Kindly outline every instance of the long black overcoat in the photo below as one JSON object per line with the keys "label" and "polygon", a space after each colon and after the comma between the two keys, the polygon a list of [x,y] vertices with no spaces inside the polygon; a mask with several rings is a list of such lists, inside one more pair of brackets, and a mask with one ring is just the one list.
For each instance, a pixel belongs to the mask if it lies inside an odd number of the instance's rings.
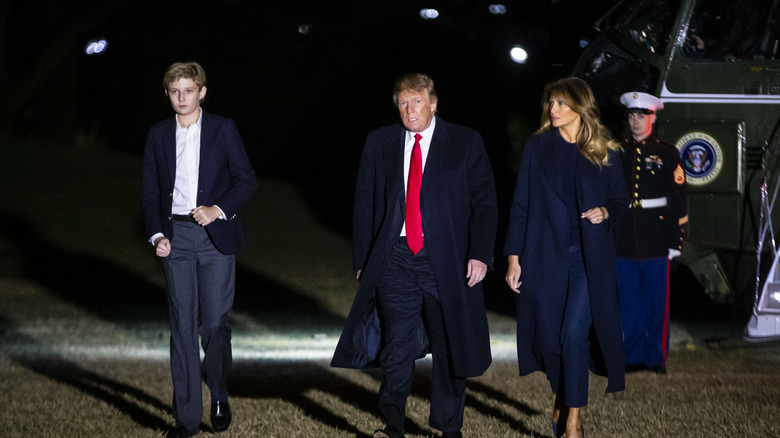
{"label": "long black overcoat", "polygon": [[[561,348],[560,337],[567,286],[566,269],[569,251],[567,209],[561,197],[561,179],[572,177],[562,173],[553,145],[559,132],[555,129],[531,137],[526,143],[512,203],[504,251],[505,255],[519,255],[522,270],[520,292],[517,298],[517,342],[519,370],[522,376],[537,371],[544,371],[551,382],[559,378]],[[620,160],[617,153],[611,153],[608,165],[599,167],[578,153],[576,181],[577,207],[581,213],[595,207],[607,207],[609,219],[597,225],[585,220],[581,221],[581,241],[593,320],[593,329],[591,335],[591,370],[608,378],[607,392],[624,390],[624,355],[615,270],[616,259],[612,225],[628,208],[629,198],[625,188]]]}
{"label": "long black overcoat", "polygon": [[[492,271],[497,219],[497,204],[493,174],[481,136],[474,130],[447,122],[437,117],[433,136],[423,174],[420,199],[425,246],[433,269],[443,312],[446,333],[454,363],[454,373],[459,377],[480,376],[492,363],[482,283],[470,288],[466,285],[466,270],[468,259],[482,260]],[[376,367],[382,346],[381,327],[376,308],[376,290],[393,247],[397,244],[404,220],[405,202],[404,175],[404,127],[399,124],[377,129],[367,136],[358,173],[353,218],[354,270],[362,270],[362,279],[331,363],[335,367],[357,368]],[[425,354],[427,339],[422,325],[417,339],[420,354]]]}

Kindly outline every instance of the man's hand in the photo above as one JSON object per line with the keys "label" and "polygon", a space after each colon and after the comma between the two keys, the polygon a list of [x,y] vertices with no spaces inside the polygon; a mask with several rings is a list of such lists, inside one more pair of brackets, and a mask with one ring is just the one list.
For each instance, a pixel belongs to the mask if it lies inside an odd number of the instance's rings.
{"label": "man's hand", "polygon": [[519,286],[523,283],[519,279],[521,275],[521,267],[519,263],[519,257],[516,255],[509,255],[508,258],[508,266],[507,273],[505,279],[511,290],[518,294],[520,293]]}
{"label": "man's hand", "polygon": [[169,239],[164,237],[160,237],[155,240],[155,247],[156,255],[162,258],[166,257],[170,254],[171,250],[171,245]]}
{"label": "man's hand", "polygon": [[487,265],[479,260],[473,259],[468,260],[466,278],[468,278],[468,287],[472,287],[477,284],[483,280],[487,272]]}
{"label": "man's hand", "polygon": [[205,207],[207,206],[199,206],[191,211],[191,214],[197,223],[202,226],[205,226],[218,219],[221,214],[221,212],[219,208],[215,206]]}

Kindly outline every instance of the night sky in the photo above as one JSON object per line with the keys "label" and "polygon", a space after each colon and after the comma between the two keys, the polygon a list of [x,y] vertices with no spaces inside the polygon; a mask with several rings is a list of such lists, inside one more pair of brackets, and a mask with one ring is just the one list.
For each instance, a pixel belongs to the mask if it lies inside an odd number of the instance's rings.
{"label": "night sky", "polygon": [[[517,148],[538,125],[541,90],[544,84],[569,74],[579,52],[579,37],[595,35],[591,26],[614,2],[569,0],[505,1],[505,15],[490,15],[490,1],[377,1],[294,0],[286,1],[221,0],[184,2],[15,0],[0,6],[0,28],[6,29],[0,42],[0,94],[6,114],[1,128],[23,138],[68,143],[70,139],[86,138],[108,149],[140,154],[148,125],[173,114],[162,92],[161,79],[167,66],[176,61],[197,60],[205,67],[209,92],[203,105],[206,111],[235,118],[259,176],[290,180],[303,187],[314,207],[338,205],[350,209],[351,196],[332,197],[328,194],[351,192],[359,155],[366,132],[399,119],[390,99],[394,78],[411,71],[426,72],[434,79],[439,97],[439,117],[477,129],[484,137],[499,185],[511,184]],[[531,57],[526,65],[510,61],[508,51],[515,43],[526,47]],[[104,54],[88,56],[83,51],[91,39],[104,38],[110,43]],[[421,20],[419,10],[428,7],[441,12],[437,20]],[[310,29],[306,34],[298,30],[303,24]]]}

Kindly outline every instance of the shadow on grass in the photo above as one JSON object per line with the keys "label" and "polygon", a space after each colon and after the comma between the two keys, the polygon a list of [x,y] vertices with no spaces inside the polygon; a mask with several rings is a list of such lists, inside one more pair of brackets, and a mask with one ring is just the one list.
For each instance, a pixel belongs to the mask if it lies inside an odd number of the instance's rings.
{"label": "shadow on grass", "polygon": [[[0,229],[4,236],[12,245],[12,256],[18,259],[16,264],[21,270],[15,274],[34,281],[60,297],[101,318],[128,327],[140,324],[153,322],[164,323],[168,320],[166,295],[164,290],[120,266],[93,256],[73,252],[55,246],[43,239],[34,227],[20,219],[8,214],[0,214]],[[107,245],[116,245],[118,242],[106,242]]]}
{"label": "shadow on grass", "polygon": [[[488,417],[505,422],[517,433],[533,435],[534,432],[525,425],[522,418],[540,415],[541,412],[516,399],[509,396],[500,390],[474,379],[467,379],[466,406]],[[415,379],[412,390],[412,395],[428,400],[430,396],[432,381],[430,371],[430,365],[416,368]],[[481,393],[488,399],[516,409],[520,412],[521,418],[507,419],[507,413],[497,407],[488,405],[478,398],[474,393]],[[418,434],[425,434],[429,432],[423,430],[419,432],[411,432]],[[377,378],[381,379],[381,373]]]}
{"label": "shadow on grass", "polygon": [[[328,426],[354,434],[358,438],[363,438],[372,436],[358,430],[346,417],[339,414],[337,406],[326,406],[312,398],[312,393],[324,393],[352,406],[356,409],[381,418],[377,407],[378,397],[376,391],[370,390],[330,370],[327,365],[303,361],[251,361],[247,360],[234,363],[229,384],[229,391],[233,396],[262,399],[279,399],[290,403],[302,409],[304,414]],[[467,406],[486,416],[504,421],[517,433],[533,435],[533,431],[527,427],[522,418],[539,415],[539,411],[482,382],[468,380]],[[431,385],[430,368],[426,366],[417,367],[411,395],[429,401]],[[486,404],[473,394],[482,393],[487,399],[516,408],[522,414],[520,418],[506,419],[507,415],[502,409]],[[431,430],[406,418],[406,434],[430,436]],[[363,372],[377,381],[381,380],[381,370],[370,369]],[[380,428],[381,424],[377,423],[376,427]]]}
{"label": "shadow on grass", "polygon": [[[140,426],[153,430],[167,430],[171,426],[166,419],[151,412],[149,408],[165,412],[170,412],[172,406],[136,387],[112,379],[86,369],[75,362],[61,357],[57,353],[45,351],[34,356],[10,352],[9,356],[12,361],[33,372],[75,389],[87,395],[112,406],[128,416]],[[0,327],[3,327],[2,338],[10,339],[12,343],[33,346],[37,345],[35,340],[18,332],[11,327],[8,321],[0,318]]]}
{"label": "shadow on grass", "polygon": [[357,437],[371,437],[360,431],[345,418],[337,413],[335,409],[324,406],[310,397],[308,393],[315,391],[332,395],[362,411],[370,410],[378,416],[377,409],[370,409],[376,405],[376,393],[365,388],[329,370],[326,365],[303,361],[239,361],[234,364],[229,383],[229,393],[233,396],[261,399],[272,398],[286,401],[299,407],[306,415],[327,425],[353,434]]}
{"label": "shadow on grass", "polygon": [[247,314],[273,331],[284,333],[304,332],[307,336],[329,329],[340,330],[345,322],[344,318],[325,309],[315,299],[269,278],[238,266],[236,274],[236,290],[233,308]]}
{"label": "shadow on grass", "polygon": [[[22,276],[44,286],[53,293],[102,319],[128,327],[148,322],[158,323],[167,326],[168,316],[166,293],[164,289],[129,271],[118,265],[93,256],[73,252],[55,246],[48,242],[27,222],[8,214],[0,214],[0,229],[6,239],[12,243],[12,257],[17,258],[15,265],[20,267],[16,275]],[[234,306],[273,329],[285,332],[324,325],[341,328],[344,318],[325,310],[314,300],[303,294],[239,266],[236,273],[237,289]]]}
{"label": "shadow on grass", "polygon": [[[529,417],[543,414],[541,412],[516,399],[508,396],[504,393],[492,387],[477,381],[470,381],[466,383],[469,391],[482,393],[489,399],[514,407],[520,412],[523,417]],[[467,393],[467,404],[484,415],[493,418],[501,419],[506,417],[506,413],[496,407],[490,406],[478,400]],[[516,432],[533,436],[535,431],[528,429],[521,419],[512,419],[508,421],[503,420]]]}
{"label": "shadow on grass", "polygon": [[[31,224],[6,213],[0,217],[0,229],[11,246],[10,250],[15,272],[11,273],[40,284],[59,297],[100,318],[131,330],[143,323],[167,324],[167,304],[165,290],[118,265],[99,258],[59,248],[44,239]],[[316,391],[332,395],[361,411],[378,416],[376,392],[367,389],[314,362],[298,361],[291,362],[237,361],[230,377],[230,392],[233,396],[259,398],[279,398],[297,406],[313,419],[332,427],[363,437],[369,436],[361,432],[336,410],[309,398],[309,392]],[[315,299],[239,266],[237,274],[237,290],[234,308],[243,312],[272,330],[287,333],[297,331],[308,333],[324,328],[342,328],[343,317],[323,309]],[[167,420],[149,411],[149,406],[169,413],[170,406],[140,389],[100,375],[54,353],[45,351],[40,355],[32,357],[17,354],[10,357],[18,364],[36,373],[72,387],[125,413],[141,426],[152,429],[167,429]],[[538,414],[533,409],[507,397],[500,391],[480,383],[469,381],[469,391],[483,393],[489,398],[514,406],[523,413],[530,415]],[[430,393],[430,377],[423,368],[417,372],[412,394],[427,400]],[[489,416],[501,418],[505,416],[499,409],[489,406],[470,394],[468,401],[469,406]],[[35,340],[19,334],[5,321],[0,321],[7,328],[3,334],[18,343],[36,346]],[[417,424],[409,423],[409,434],[428,435],[431,431]],[[511,420],[511,427],[521,433],[531,433],[520,420]],[[366,373],[377,380],[381,379],[381,373],[377,370]]]}

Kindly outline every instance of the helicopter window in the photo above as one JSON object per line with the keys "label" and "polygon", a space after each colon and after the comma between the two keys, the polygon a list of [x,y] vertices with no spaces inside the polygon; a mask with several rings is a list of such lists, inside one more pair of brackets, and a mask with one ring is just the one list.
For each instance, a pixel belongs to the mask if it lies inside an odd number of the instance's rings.
{"label": "helicopter window", "polygon": [[674,0],[642,0],[635,2],[625,2],[616,10],[611,19],[614,28],[651,53],[659,55],[664,54],[669,43],[669,37],[675,18],[678,2]]}
{"label": "helicopter window", "polygon": [[776,59],[778,54],[778,37],[780,37],[780,16],[778,16],[778,0],[704,0],[698,2],[688,26],[683,52],[687,57],[708,59],[729,62],[734,62],[744,59],[756,60],[769,58]]}

